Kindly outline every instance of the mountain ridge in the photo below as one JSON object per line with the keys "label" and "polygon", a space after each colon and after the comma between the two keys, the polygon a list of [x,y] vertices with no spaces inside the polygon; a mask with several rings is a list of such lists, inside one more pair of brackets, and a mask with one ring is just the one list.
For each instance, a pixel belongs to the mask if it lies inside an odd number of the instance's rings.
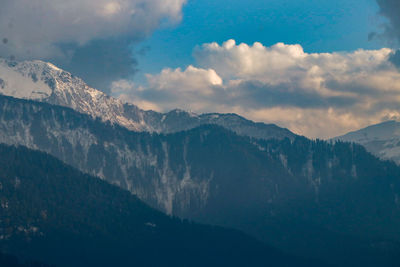
{"label": "mountain ridge", "polygon": [[0,96],[0,143],[17,144],[47,152],[80,170],[100,177],[108,182],[129,190],[150,205],[171,214],[205,223],[240,229],[291,254],[301,253],[308,257],[316,256],[323,260],[343,266],[362,261],[365,266],[393,266],[392,251],[397,251],[396,240],[400,240],[400,233],[396,222],[400,221],[400,169],[395,164],[378,160],[361,146],[343,142],[332,144],[322,141],[313,141],[302,137],[280,140],[275,139],[263,140],[240,136],[231,131],[217,125],[205,125],[189,130],[171,134],[164,134],[132,132],[116,124],[106,123],[68,108],[33,101]]}
{"label": "mountain ridge", "polygon": [[334,141],[339,140],[350,142],[354,142],[365,146],[368,151],[380,158],[387,160],[391,160],[395,162],[400,165],[400,123],[394,120],[390,120],[377,124],[366,127],[359,130],[353,131],[341,136],[330,139]]}
{"label": "mountain ridge", "polygon": [[72,108],[76,111],[90,115],[94,118],[98,117],[105,121],[118,124],[130,130],[163,133],[172,133],[190,129],[205,124],[217,124],[234,131],[241,135],[265,139],[274,138],[294,138],[295,134],[285,129],[272,124],[256,123],[234,114],[220,114],[214,113],[198,115],[180,110],[174,110],[164,114],[153,111],[145,111],[132,104],[124,103],[102,92],[90,87],[81,79],[49,63],[41,61],[34,61],[14,62],[6,60],[0,58],[0,94],[18,98],[29,99]]}

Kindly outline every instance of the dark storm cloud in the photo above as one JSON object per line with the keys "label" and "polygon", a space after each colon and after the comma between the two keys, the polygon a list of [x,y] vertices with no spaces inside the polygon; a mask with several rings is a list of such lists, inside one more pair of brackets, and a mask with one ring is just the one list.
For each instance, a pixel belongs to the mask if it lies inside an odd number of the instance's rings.
{"label": "dark storm cloud", "polygon": [[[314,108],[329,108],[327,107],[342,108],[352,106],[358,102],[359,98],[347,96],[324,96],[315,92],[295,89],[292,84],[282,84],[274,86],[255,81],[245,81],[238,84],[225,87],[219,86],[211,86],[212,94],[205,94],[200,91],[191,91],[168,89],[166,90],[154,87],[143,90],[136,90],[129,92],[134,94],[131,98],[140,99],[159,104],[163,104],[173,103],[181,108],[182,102],[187,103],[193,103],[193,101],[206,103],[210,106],[216,105],[237,106],[251,107],[257,109],[279,107]],[[175,103],[179,99],[180,103]]]}
{"label": "dark storm cloud", "polygon": [[353,97],[337,96],[324,96],[312,91],[299,90],[293,87],[293,84],[282,84],[275,86],[265,84],[255,81],[248,81],[240,83],[236,88],[231,88],[227,91],[231,93],[234,97],[225,97],[230,101],[241,105],[250,106],[256,109],[260,108],[279,107],[317,108],[335,107],[340,108],[353,105],[357,102],[357,98]]}
{"label": "dark storm cloud", "polygon": [[394,53],[393,52],[389,58],[390,62],[396,66],[396,67],[400,68],[400,50],[396,50]]}
{"label": "dark storm cloud", "polygon": [[400,1],[398,0],[377,0],[380,10],[380,14],[387,18],[389,22],[388,23],[385,27],[385,34],[384,32],[385,37],[389,38],[393,40],[400,41]]}
{"label": "dark storm cloud", "polygon": [[137,64],[132,51],[131,47],[133,40],[119,38],[121,39],[95,40],[81,47],[73,46],[63,46],[62,50],[66,52],[73,51],[71,58],[67,61],[63,60],[56,60],[56,64],[62,68],[68,70],[73,74],[84,79],[86,83],[90,86],[108,93],[112,82],[116,80],[127,78],[133,75]]}

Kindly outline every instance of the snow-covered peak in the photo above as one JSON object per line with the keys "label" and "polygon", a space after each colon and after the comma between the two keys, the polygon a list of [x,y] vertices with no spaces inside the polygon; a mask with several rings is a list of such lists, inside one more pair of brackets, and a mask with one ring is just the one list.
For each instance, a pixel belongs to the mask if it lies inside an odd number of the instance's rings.
{"label": "snow-covered peak", "polygon": [[46,77],[50,76],[49,74],[51,67],[45,63],[40,61],[36,61],[20,63],[8,61],[0,58],[0,93],[6,95],[18,98],[41,100],[50,97],[52,90]]}
{"label": "snow-covered peak", "polygon": [[0,59],[0,93],[6,95],[18,98],[29,99],[67,107],[71,108],[79,112],[91,115],[93,118],[98,117],[106,121],[119,124],[131,130],[143,131],[148,128],[139,117],[137,121],[124,117],[124,104],[120,101],[111,97],[100,91],[90,87],[81,79],[59,68],[52,64],[37,60],[32,61],[16,62]]}
{"label": "snow-covered peak", "polygon": [[360,142],[378,141],[387,140],[396,137],[400,138],[400,123],[392,120],[393,121],[387,121],[379,124],[373,125],[357,131],[349,133],[340,138],[345,138],[349,140]]}
{"label": "snow-covered peak", "polygon": [[334,138],[334,140],[339,140],[358,143],[366,147],[367,150],[379,157],[383,159],[389,159],[394,161],[400,164],[400,122],[394,121],[387,121],[382,123],[370,126],[363,129],[358,130],[339,137]]}
{"label": "snow-covered peak", "polygon": [[216,124],[242,135],[265,139],[274,138],[292,138],[296,135],[285,129],[280,128],[275,125],[269,125],[252,122],[234,114],[205,114],[201,115],[177,109],[165,114],[158,113],[153,111],[144,111],[133,105],[125,103],[89,86],[81,79],[49,63],[37,60],[33,61],[16,62],[0,59],[0,94],[6,95],[18,98],[29,99],[72,108],[76,111],[87,114],[95,118],[98,117],[105,121],[118,124],[130,130],[164,133],[169,133],[191,129],[204,124]]}

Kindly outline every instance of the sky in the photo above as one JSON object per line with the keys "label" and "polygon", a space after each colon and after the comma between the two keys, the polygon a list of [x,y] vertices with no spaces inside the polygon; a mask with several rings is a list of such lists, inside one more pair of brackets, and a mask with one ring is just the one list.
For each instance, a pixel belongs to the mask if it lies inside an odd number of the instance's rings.
{"label": "sky", "polygon": [[133,103],[144,109],[151,109],[163,112],[178,108],[198,113],[219,112],[227,113],[234,112],[252,120],[275,124],[312,138],[328,138],[390,119],[400,120],[400,55],[398,51],[400,38],[400,2],[395,0],[241,0],[121,0],[3,0],[0,12],[0,56],[17,60],[39,59],[51,62],[84,79],[88,84],[124,101]]}
{"label": "sky", "polygon": [[188,2],[183,9],[183,20],[175,27],[158,30],[147,40],[142,44],[141,49],[148,49],[146,53],[138,59],[140,64],[139,69],[142,73],[148,73],[159,72],[165,65],[174,68],[193,64],[192,51],[195,46],[206,43],[214,42],[221,43],[230,39],[249,44],[260,42],[268,46],[281,42],[288,44],[301,44],[307,52],[353,51],[360,48],[369,49],[381,48],[382,42],[375,40],[369,42],[368,37],[371,32],[378,31],[382,18],[378,16],[378,4],[373,0],[339,0],[335,1],[319,0],[232,0],[227,7],[226,1],[217,0],[194,0]]}

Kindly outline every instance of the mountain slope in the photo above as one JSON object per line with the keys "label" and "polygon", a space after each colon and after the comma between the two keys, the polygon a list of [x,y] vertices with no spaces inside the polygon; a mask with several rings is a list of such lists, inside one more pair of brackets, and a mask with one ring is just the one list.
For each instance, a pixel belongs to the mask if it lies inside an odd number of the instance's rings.
{"label": "mountain slope", "polygon": [[34,261],[22,262],[16,257],[12,255],[5,254],[0,252],[0,266],[5,267],[53,267],[55,266],[50,266],[45,264]]}
{"label": "mountain slope", "polygon": [[313,263],[286,255],[236,231],[196,224],[169,217],[152,209],[127,192],[93,177],[83,174],[48,155],[23,148],[8,147],[0,144],[0,174],[1,188],[0,243],[2,250],[24,258],[33,258],[61,266],[228,266],[308,266]]}
{"label": "mountain slope", "polygon": [[105,121],[109,121],[113,123],[117,123],[129,129],[139,131],[146,130],[150,130],[145,124],[142,117],[143,113],[137,110],[135,120],[124,117],[124,105],[119,101],[95,89],[91,88],[80,79],[67,72],[62,70],[51,64],[40,61],[12,62],[0,59],[0,91],[2,94],[19,98],[40,101],[62,106],[69,107],[79,112],[87,114],[94,118],[98,117]]}
{"label": "mountain slope", "polygon": [[76,111],[89,115],[94,118],[98,117],[105,121],[118,124],[130,130],[164,133],[172,133],[197,127],[206,124],[215,124],[219,125],[243,135],[259,138],[292,138],[296,136],[288,130],[272,125],[252,122],[234,114],[207,114],[199,115],[178,110],[163,114],[152,111],[144,111],[133,105],[124,103],[88,86],[84,81],[51,64],[39,61],[12,62],[0,58],[0,94],[25,99],[29,99],[72,108]]}
{"label": "mountain slope", "polygon": [[367,150],[380,158],[394,161],[398,164],[400,164],[400,122],[392,121],[389,121],[374,125],[373,125],[357,131],[351,132],[345,135],[337,137],[332,140],[341,140],[345,141],[358,143],[364,146]]}
{"label": "mountain slope", "polygon": [[50,153],[65,162],[85,172],[97,175],[111,183],[127,189],[152,206],[172,214],[206,223],[232,227],[243,230],[282,249],[308,257],[316,257],[344,266],[397,266],[399,262],[400,248],[398,244],[400,240],[400,168],[389,162],[380,161],[360,146],[339,142],[333,145],[322,141],[313,141],[299,137],[292,140],[258,140],[240,136],[221,127],[206,125],[188,131],[165,135],[132,132],[116,125],[105,124],[67,108],[0,96],[0,142],[23,145]]}

